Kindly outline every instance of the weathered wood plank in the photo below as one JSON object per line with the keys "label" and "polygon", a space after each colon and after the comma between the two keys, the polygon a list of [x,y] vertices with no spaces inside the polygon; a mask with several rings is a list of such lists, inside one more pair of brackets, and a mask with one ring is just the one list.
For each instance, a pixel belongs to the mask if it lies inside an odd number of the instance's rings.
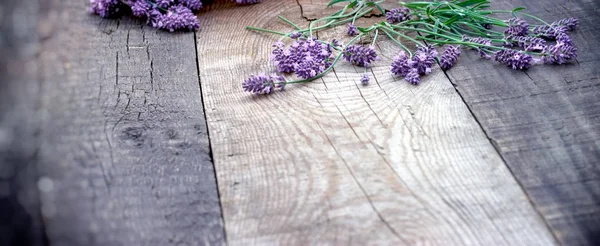
{"label": "weathered wood plank", "polygon": [[[373,84],[364,88],[359,84],[360,70],[346,64],[340,64],[333,73],[314,83],[291,86],[284,92],[263,97],[249,95],[241,90],[241,81],[251,73],[274,71],[267,63],[274,37],[244,30],[244,26],[249,25],[280,30],[290,30],[274,17],[280,14],[307,27],[300,10],[301,3],[304,17],[316,16],[312,11],[321,10],[325,1],[289,1],[266,1],[258,5],[234,8],[215,8],[200,17],[204,26],[198,38],[199,66],[202,89],[228,239],[230,245],[272,244],[287,245],[312,245],[316,244],[363,245],[371,244],[396,245],[553,245],[554,239],[448,80],[439,69],[424,78],[423,84],[416,87],[392,77],[388,67],[398,49],[389,43],[380,45],[384,57],[372,70]],[[341,37],[344,30],[338,29],[330,33],[318,33],[322,37],[336,34]]]}
{"label": "weathered wood plank", "polygon": [[41,55],[43,130],[41,134],[40,170],[49,185],[42,197],[49,241],[54,245],[224,245],[224,235],[202,104],[197,71],[194,33],[167,33],[149,28],[143,23],[126,18],[119,20],[106,20],[87,14],[88,0],[56,0],[45,2],[47,13],[40,22],[40,31],[44,38]]}
{"label": "weathered wood plank", "polygon": [[39,128],[36,115],[36,110],[38,102],[39,82],[37,78],[35,58],[39,44],[36,29],[38,6],[38,1],[5,0],[0,2],[0,155],[0,245],[44,245],[43,224],[41,220],[39,196],[37,185],[38,173],[36,167],[36,152],[38,147],[37,134]]}
{"label": "weathered wood plank", "polygon": [[524,72],[512,71],[491,62],[482,62],[471,52],[465,52],[458,65],[447,73],[452,81],[516,177],[550,225],[559,240],[566,245],[600,245],[600,158],[600,82],[598,70],[600,66],[600,51],[597,46],[600,42],[599,16],[600,2],[579,0],[569,1],[524,1],[504,0],[492,2],[496,8],[511,9],[517,6],[526,6],[528,10],[544,19],[552,21],[572,16],[579,18],[581,26],[572,35],[579,49],[579,56],[576,63],[565,66],[536,66]]}

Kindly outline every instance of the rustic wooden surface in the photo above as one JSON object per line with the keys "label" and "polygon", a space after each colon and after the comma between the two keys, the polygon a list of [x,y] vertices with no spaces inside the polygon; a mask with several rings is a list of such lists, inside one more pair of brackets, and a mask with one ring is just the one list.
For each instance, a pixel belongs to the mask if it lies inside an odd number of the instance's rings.
{"label": "rustic wooden surface", "polygon": [[[597,26],[599,3],[594,1],[494,1],[494,7],[509,9],[521,4],[549,21],[571,16],[580,18],[580,28],[573,35],[580,49],[578,61],[568,66],[537,66],[525,72],[515,72],[490,62],[481,62],[473,52],[464,51],[458,66],[444,74],[437,66],[420,86],[412,86],[390,74],[388,65],[398,48],[383,37],[378,47],[382,58],[370,71],[371,86],[359,85],[362,70],[341,62],[330,75],[309,84],[289,86],[287,91],[264,97],[242,92],[241,81],[251,73],[274,71],[267,61],[275,36],[243,30],[248,25],[286,31],[291,28],[276,20],[278,13],[304,26],[325,13],[325,0],[269,0],[254,6],[235,7],[223,0],[207,7],[200,17],[203,28],[197,33],[162,33],[132,19],[106,20],[87,14],[88,0],[6,1],[0,2],[0,87],[0,245],[223,245],[279,244],[284,245],[328,244],[353,245],[598,245],[600,230],[600,107],[599,52],[600,30]],[[317,34],[323,39],[343,36],[343,28]]]}
{"label": "rustic wooden surface", "polygon": [[43,40],[40,60],[42,85],[41,108],[43,112],[39,169],[43,177],[42,210],[49,240],[54,245],[219,245],[225,242],[219,203],[203,111],[197,70],[194,33],[182,33],[172,34],[155,30],[141,22],[125,18],[118,20],[105,20],[86,11],[89,0],[55,0],[45,2],[39,28]]}
{"label": "rustic wooden surface", "polygon": [[[267,65],[271,45],[277,37],[243,30],[246,24],[278,30],[290,30],[275,18],[278,13],[306,27],[307,20],[318,16],[326,1],[289,1],[267,1],[255,6],[228,8],[215,8],[200,17],[204,26],[198,37],[199,67],[205,105],[228,240],[231,245],[271,244],[290,245],[332,244],[347,245],[383,244],[402,245],[553,245],[554,239],[449,81],[438,68],[416,87],[391,76],[388,65],[398,49],[385,41],[379,47],[384,57],[370,72],[373,82],[365,87],[359,85],[360,71],[342,62],[335,68],[335,72],[313,83],[288,87],[286,92],[273,94],[267,97],[253,96],[241,90],[241,81],[251,73],[274,71]],[[339,28],[331,33],[319,33],[320,38],[333,35],[342,36],[343,30]]]}
{"label": "rustic wooden surface", "polygon": [[482,62],[473,52],[465,52],[458,65],[448,72],[449,77],[517,179],[550,225],[559,241],[566,245],[600,245],[600,82],[598,70],[600,66],[600,30],[599,24],[600,1],[575,0],[571,1],[550,0],[546,1],[504,0],[492,2],[495,7],[501,9],[510,9],[516,6],[524,6],[532,13],[550,21],[568,17],[577,17],[580,22],[579,28],[571,34],[579,50],[578,60],[566,66],[536,66],[524,72],[507,70],[501,65],[490,62]]}
{"label": "rustic wooden surface", "polygon": [[35,61],[35,57],[38,50],[38,38],[36,34],[37,14],[38,1],[2,0],[0,4],[0,245],[44,245],[43,226],[41,221],[39,199],[37,186],[38,174],[36,167],[37,152],[38,146],[37,136],[39,125],[36,115],[39,91],[39,84],[37,78],[37,65]]}

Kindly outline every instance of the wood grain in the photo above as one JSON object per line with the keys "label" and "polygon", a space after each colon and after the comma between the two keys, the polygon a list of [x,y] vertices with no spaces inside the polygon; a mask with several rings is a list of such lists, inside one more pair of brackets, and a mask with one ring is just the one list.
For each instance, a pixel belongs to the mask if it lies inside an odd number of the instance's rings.
{"label": "wood grain", "polygon": [[[248,25],[279,30],[291,30],[274,17],[280,14],[306,27],[308,19],[321,14],[312,12],[323,8],[325,1],[288,1],[266,1],[258,5],[234,8],[216,7],[201,16],[203,27],[198,36],[198,53],[201,84],[228,240],[231,245],[271,244],[278,245],[312,245],[317,244],[358,245],[553,245],[555,240],[449,81],[439,69],[424,78],[421,86],[413,86],[391,75],[388,66],[398,49],[387,41],[380,44],[382,59],[371,71],[372,85],[362,87],[359,83],[360,69],[341,63],[325,78],[307,84],[290,86],[286,91],[267,96],[254,96],[242,91],[241,82],[251,73],[274,71],[268,63],[269,52],[277,37],[243,30]],[[320,37],[342,36],[343,30],[337,29],[329,33],[319,33]]]}
{"label": "wood grain", "polygon": [[0,245],[10,246],[33,245],[45,245],[43,227],[40,215],[40,204],[37,186],[38,175],[36,164],[38,144],[37,137],[39,126],[36,113],[39,102],[39,81],[37,77],[37,66],[35,59],[39,46],[36,30],[38,7],[38,1],[2,0],[0,4],[0,160]]}
{"label": "wood grain", "polygon": [[517,6],[524,6],[532,13],[550,21],[573,16],[580,19],[579,28],[571,34],[579,50],[579,57],[572,64],[561,66],[536,66],[524,72],[512,71],[492,62],[483,62],[472,52],[465,52],[457,66],[449,71],[448,75],[467,104],[518,180],[553,230],[560,242],[565,245],[600,245],[600,158],[600,82],[598,70],[600,66],[600,51],[597,46],[600,42],[599,16],[600,2],[576,0],[572,1],[536,1],[504,0],[493,2],[495,8],[511,9]]}
{"label": "wood grain", "polygon": [[168,33],[155,30],[141,22],[125,18],[118,20],[106,20],[87,13],[89,0],[55,0],[44,2],[46,13],[40,22],[40,32],[44,40],[41,55],[43,130],[41,134],[40,171],[44,176],[46,186],[42,195],[43,213],[49,240],[54,245],[224,245],[224,234],[201,99],[196,61],[194,33]]}

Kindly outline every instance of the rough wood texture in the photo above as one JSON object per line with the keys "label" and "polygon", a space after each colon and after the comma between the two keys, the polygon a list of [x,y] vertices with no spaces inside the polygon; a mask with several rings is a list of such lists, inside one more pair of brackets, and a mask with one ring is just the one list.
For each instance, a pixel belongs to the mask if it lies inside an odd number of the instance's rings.
{"label": "rough wood texture", "polygon": [[537,208],[548,222],[559,241],[566,245],[600,245],[600,100],[600,82],[598,70],[600,66],[600,32],[599,21],[600,2],[579,0],[569,1],[550,0],[546,1],[504,0],[492,2],[496,8],[511,9],[517,6],[524,6],[534,14],[550,21],[573,16],[579,18],[580,26],[572,35],[579,49],[579,57],[573,64],[564,66],[536,66],[524,72],[512,71],[494,62],[482,62],[474,52],[465,52],[458,65],[447,73],[485,131]]}
{"label": "rough wood texture", "polygon": [[40,32],[44,40],[41,54],[43,130],[41,134],[40,167],[42,176],[42,209],[50,242],[55,245],[216,245],[224,244],[224,236],[218,199],[200,93],[193,33],[167,33],[147,27],[142,23],[125,18],[120,20],[105,20],[87,13],[89,0],[55,0],[44,1],[46,13],[40,22]]}
{"label": "rough wood texture", "polygon": [[[307,18],[318,15],[315,11],[323,8],[325,1],[267,1],[255,6],[229,8],[216,6],[201,17],[203,28],[198,38],[200,76],[228,240],[231,245],[271,244],[290,245],[336,244],[341,245],[553,245],[554,239],[449,81],[437,67],[417,88],[391,76],[388,66],[398,49],[386,42],[380,45],[384,57],[371,71],[372,85],[364,87],[359,84],[360,69],[342,63],[330,74],[322,79],[308,84],[291,86],[284,92],[266,96],[253,96],[242,91],[240,82],[251,73],[274,71],[267,63],[272,44],[277,37],[243,30],[244,26],[249,25],[279,30],[290,30],[274,17],[280,14],[306,27],[306,22],[301,13]],[[321,38],[330,35],[344,36],[340,28],[332,33],[320,33]]]}
{"label": "rough wood texture", "polygon": [[36,152],[38,147],[37,135],[39,128],[36,113],[39,91],[39,81],[37,77],[37,66],[35,59],[38,48],[38,37],[36,33],[38,6],[38,1],[2,0],[0,4],[0,152],[0,245],[10,246],[33,245],[44,245],[43,225],[41,221],[39,197],[37,186]]}

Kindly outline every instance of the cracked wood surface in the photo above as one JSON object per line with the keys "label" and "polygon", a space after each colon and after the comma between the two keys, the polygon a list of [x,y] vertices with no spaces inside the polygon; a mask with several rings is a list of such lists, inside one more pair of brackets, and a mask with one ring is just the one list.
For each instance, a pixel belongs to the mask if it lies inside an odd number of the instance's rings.
{"label": "cracked wood surface", "polygon": [[43,216],[49,241],[53,245],[224,245],[224,235],[218,197],[200,94],[197,70],[194,33],[169,33],[155,30],[144,23],[126,18],[118,20],[106,20],[88,13],[89,0],[54,0],[43,2],[39,28],[43,41],[40,55],[42,128],[40,135],[39,169],[46,186],[41,197]]}
{"label": "cracked wood surface", "polygon": [[555,233],[559,241],[565,245],[600,245],[600,100],[600,82],[598,70],[600,66],[600,30],[599,1],[574,0],[570,1],[550,0],[544,1],[501,0],[492,2],[496,8],[511,9],[517,6],[525,6],[529,11],[545,20],[554,21],[562,18],[575,17],[580,21],[579,27],[571,34],[579,50],[579,56],[573,64],[560,66],[535,66],[526,71],[512,71],[492,62],[481,62],[475,53],[465,51],[457,66],[447,72],[450,78],[511,170]]}
{"label": "cracked wood surface", "polygon": [[[228,242],[233,245],[271,244],[288,245],[332,244],[347,245],[387,244],[392,245],[550,245],[557,243],[450,82],[438,67],[416,87],[391,76],[388,65],[398,49],[383,37],[379,49],[384,58],[368,71],[372,77],[372,84],[364,87],[359,84],[361,70],[341,62],[332,73],[312,83],[290,86],[286,91],[267,96],[254,96],[242,91],[240,82],[251,73],[274,71],[268,62],[271,45],[277,40],[275,36],[243,30],[248,25],[278,30],[291,30],[275,18],[281,15],[307,27],[309,19],[320,16],[326,1],[287,1],[265,1],[258,5],[232,8],[215,6],[200,17],[203,27],[197,38],[200,77]],[[337,29],[318,36],[343,36],[343,30]]]}
{"label": "cracked wood surface", "polygon": [[0,155],[0,245],[44,245],[43,224],[40,217],[40,206],[37,186],[38,174],[36,167],[36,152],[38,148],[37,134],[39,130],[38,118],[36,114],[39,101],[39,86],[37,74],[36,54],[38,50],[38,39],[36,32],[38,1],[4,0],[0,2]]}

